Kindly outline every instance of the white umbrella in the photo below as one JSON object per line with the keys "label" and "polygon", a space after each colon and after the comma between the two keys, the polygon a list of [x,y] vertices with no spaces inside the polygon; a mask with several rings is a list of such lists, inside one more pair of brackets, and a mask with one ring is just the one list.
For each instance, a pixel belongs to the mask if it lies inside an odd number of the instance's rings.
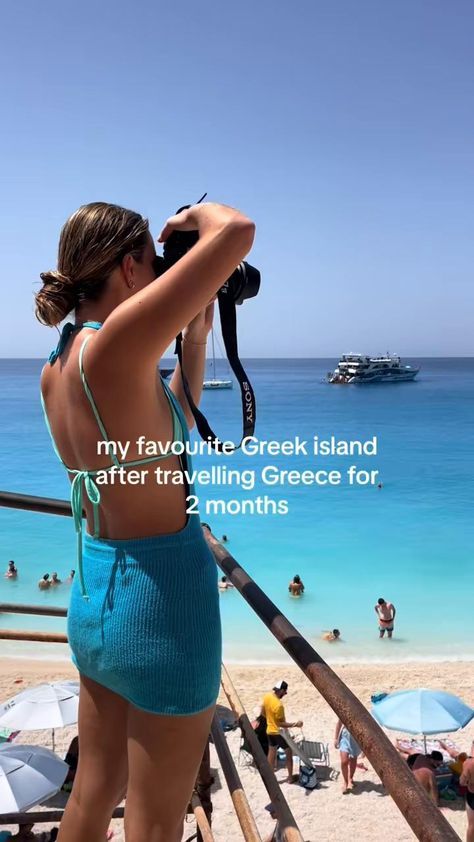
{"label": "white umbrella", "polygon": [[68,773],[68,765],[47,748],[38,746],[3,744],[0,748],[0,812],[4,813],[25,811],[54,794],[60,789]]}
{"label": "white umbrella", "polygon": [[6,727],[22,730],[36,730],[52,728],[53,732],[53,750],[54,748],[54,729],[77,723],[78,718],[79,682],[75,681],[64,681],[66,682],[45,683],[23,691],[0,706],[0,727]]}

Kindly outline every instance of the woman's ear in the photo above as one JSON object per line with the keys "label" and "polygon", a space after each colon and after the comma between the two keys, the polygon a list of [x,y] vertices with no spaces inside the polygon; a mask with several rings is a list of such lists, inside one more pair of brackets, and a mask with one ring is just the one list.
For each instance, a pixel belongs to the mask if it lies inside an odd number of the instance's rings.
{"label": "woman's ear", "polygon": [[135,261],[131,254],[127,254],[123,259],[121,265],[121,269],[125,283],[129,289],[133,289],[136,287],[135,276]]}

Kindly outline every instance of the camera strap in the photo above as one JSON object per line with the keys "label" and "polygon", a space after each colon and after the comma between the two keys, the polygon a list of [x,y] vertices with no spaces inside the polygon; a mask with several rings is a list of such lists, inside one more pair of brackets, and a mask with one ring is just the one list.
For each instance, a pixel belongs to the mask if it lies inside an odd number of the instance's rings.
{"label": "camera strap", "polygon": [[[254,435],[256,416],[256,404],[254,392],[238,356],[237,332],[236,327],[236,308],[225,287],[218,292],[218,302],[221,321],[223,339],[228,360],[239,384],[241,393],[243,426],[243,433],[240,443],[233,448],[239,449],[244,438]],[[197,429],[203,440],[211,442],[214,449],[218,452],[222,452],[223,445],[211,428],[206,418],[194,403],[186,376],[183,369],[182,358],[182,333],[176,337],[175,352],[178,356],[184,392],[189,406],[196,423]]]}

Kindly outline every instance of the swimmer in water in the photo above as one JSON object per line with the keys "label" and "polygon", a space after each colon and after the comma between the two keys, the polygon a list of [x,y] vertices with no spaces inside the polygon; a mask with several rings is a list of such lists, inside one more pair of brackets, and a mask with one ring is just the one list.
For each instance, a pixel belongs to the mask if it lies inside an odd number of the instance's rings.
{"label": "swimmer in water", "polygon": [[50,588],[51,584],[49,576],[49,573],[47,573],[38,581],[38,586],[40,590],[45,590]]}
{"label": "swimmer in water", "polygon": [[8,561],[8,569],[4,576],[7,578],[16,578],[18,574],[18,571],[13,560]]}
{"label": "swimmer in water", "polygon": [[227,576],[223,575],[218,583],[218,586],[220,590],[225,590],[234,588],[234,585],[227,580]]}
{"label": "swimmer in water", "polygon": [[331,631],[324,631],[322,634],[322,639],[329,642],[334,642],[340,640],[340,635],[341,635],[340,631],[336,628]]}
{"label": "swimmer in water", "polygon": [[304,585],[301,580],[299,575],[295,575],[288,585],[288,590],[291,595],[297,597],[301,596],[304,592]]}

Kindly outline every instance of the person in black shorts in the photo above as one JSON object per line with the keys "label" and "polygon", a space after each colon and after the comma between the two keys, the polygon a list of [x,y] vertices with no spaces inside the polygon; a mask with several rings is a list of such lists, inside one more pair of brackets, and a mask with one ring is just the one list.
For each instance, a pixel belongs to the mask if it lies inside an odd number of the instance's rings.
{"label": "person in black shorts", "polygon": [[261,715],[265,716],[267,723],[267,735],[269,744],[268,755],[268,759],[271,767],[276,769],[276,762],[277,748],[283,748],[286,754],[287,768],[288,775],[287,782],[294,783],[293,768],[293,757],[291,749],[280,732],[280,728],[302,727],[302,721],[290,723],[286,721],[284,708],[281,700],[287,693],[288,689],[288,685],[286,681],[280,681],[274,687],[272,692],[265,695],[262,702]]}

